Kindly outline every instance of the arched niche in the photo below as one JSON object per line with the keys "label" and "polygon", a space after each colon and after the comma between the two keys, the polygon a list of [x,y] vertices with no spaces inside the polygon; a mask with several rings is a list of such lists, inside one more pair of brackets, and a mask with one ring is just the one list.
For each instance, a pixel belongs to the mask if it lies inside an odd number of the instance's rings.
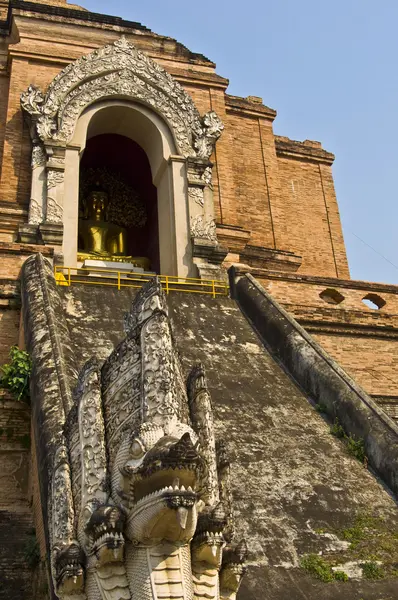
{"label": "arched niche", "polygon": [[[158,202],[157,189],[153,184],[151,170],[148,158],[142,147],[128,137],[120,134],[106,133],[93,136],[87,139],[86,146],[80,160],[79,238],[78,243],[78,262],[80,249],[84,246],[84,239],[80,230],[80,219],[84,213],[84,201],[90,188],[100,186],[107,190],[111,196],[112,202],[118,204],[121,194],[128,193],[132,195],[130,204],[137,207],[138,212],[134,209],[127,214],[128,206],[119,207],[117,214],[118,223],[126,229],[126,255],[150,259],[150,271],[160,273]],[[120,189],[115,190],[118,186],[119,180]]]}
{"label": "arched niche", "polygon": [[65,160],[63,225],[64,223],[63,250],[65,264],[76,266],[77,244],[80,161],[85,149],[87,140],[103,134],[116,134],[129,138],[140,146],[147,155],[151,170],[153,184],[157,187],[158,206],[160,273],[184,276],[192,275],[193,269],[187,199],[187,182],[185,158],[177,154],[172,134],[166,124],[155,112],[140,104],[116,99],[96,103],[85,110],[78,120],[73,137],[66,147]]}
{"label": "arched niche", "polygon": [[70,266],[76,265],[79,163],[88,138],[105,133],[122,134],[140,145],[146,153],[151,167],[153,181],[158,193],[159,225],[159,239],[162,273],[183,276],[195,274],[194,256],[200,263],[214,264],[223,260],[217,242],[212,195],[210,157],[224,126],[213,110],[201,117],[191,98],[180,84],[158,64],[122,38],[71,63],[56,76],[44,94],[34,85],[21,95],[21,106],[28,121],[33,145],[32,154],[32,184],[28,224],[20,229],[21,241],[38,241],[62,248],[64,264]]}

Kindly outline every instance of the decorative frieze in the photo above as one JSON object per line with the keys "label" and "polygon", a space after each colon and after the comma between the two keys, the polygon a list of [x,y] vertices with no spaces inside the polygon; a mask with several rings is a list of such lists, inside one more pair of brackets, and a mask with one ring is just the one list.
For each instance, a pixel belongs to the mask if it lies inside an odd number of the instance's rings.
{"label": "decorative frieze", "polygon": [[97,50],[67,66],[51,83],[45,96],[37,87],[31,85],[21,96],[21,108],[34,119],[37,134],[42,141],[50,140],[68,142],[73,135],[77,120],[83,109],[99,99],[126,96],[150,106],[162,116],[172,129],[178,146],[179,153],[187,157],[209,158],[223,129],[223,125],[216,113],[212,111],[201,117],[191,98],[179,83],[175,80],[159,65],[122,37],[113,44]]}

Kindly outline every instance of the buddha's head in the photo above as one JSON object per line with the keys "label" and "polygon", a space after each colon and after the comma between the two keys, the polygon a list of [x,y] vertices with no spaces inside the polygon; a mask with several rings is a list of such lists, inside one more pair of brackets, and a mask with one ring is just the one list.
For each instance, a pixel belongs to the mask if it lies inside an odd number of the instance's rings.
{"label": "buddha's head", "polygon": [[106,221],[106,213],[109,201],[108,195],[106,192],[98,190],[93,190],[89,195],[86,202],[87,212],[88,218],[99,221]]}

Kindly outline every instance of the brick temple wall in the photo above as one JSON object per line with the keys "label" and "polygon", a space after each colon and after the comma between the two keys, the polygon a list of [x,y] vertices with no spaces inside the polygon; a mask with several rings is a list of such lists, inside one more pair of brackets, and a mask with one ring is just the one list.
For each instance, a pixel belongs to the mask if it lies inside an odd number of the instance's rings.
{"label": "brick temple wall", "polygon": [[30,506],[29,464],[30,460],[30,408],[25,404],[14,400],[6,393],[0,391],[0,537],[2,541],[0,548],[0,600],[8,600],[12,597],[26,600],[33,599],[32,579],[35,565],[29,565],[29,553],[35,541],[32,512]]}
{"label": "brick temple wall", "polygon": [[[0,199],[0,240],[16,241],[18,223],[26,222],[30,193],[30,137],[20,109],[20,95],[31,83],[45,90],[56,74],[72,61],[96,48],[112,42],[123,33],[141,49],[150,55],[175,76],[192,96],[200,112],[215,110],[224,122],[225,129],[214,154],[214,202],[216,218],[219,223],[242,228],[250,232],[249,245],[293,252],[303,257],[300,272],[318,275],[348,277],[347,263],[331,173],[333,156],[316,146],[315,151],[306,143],[293,143],[286,149],[273,132],[273,122],[277,112],[264,106],[259,98],[244,99],[226,95],[228,81],[216,74],[214,64],[203,56],[193,54],[177,42],[142,29],[138,32],[133,28],[100,23],[88,23],[77,16],[74,20],[52,15],[50,22],[41,14],[13,8],[14,24],[20,40],[6,47],[3,35],[4,55],[0,54],[3,68],[0,72],[0,152],[1,164]],[[12,226],[5,227],[5,205],[25,211],[15,216]],[[67,8],[68,4],[59,0],[53,0],[52,5]],[[316,221],[306,218],[310,211]],[[35,37],[30,35],[34,27]],[[290,159],[284,158],[287,151]]]}
{"label": "brick temple wall", "polygon": [[[395,286],[348,280],[271,273],[266,277],[258,277],[261,283],[270,294],[284,306],[298,321],[349,374],[394,418],[398,418],[398,382],[396,376],[398,364],[398,288]],[[342,299],[338,305],[330,304],[330,295],[325,295],[329,302],[321,297],[326,292],[338,292]],[[385,303],[380,309],[368,307],[362,300],[368,296],[381,303]]]}

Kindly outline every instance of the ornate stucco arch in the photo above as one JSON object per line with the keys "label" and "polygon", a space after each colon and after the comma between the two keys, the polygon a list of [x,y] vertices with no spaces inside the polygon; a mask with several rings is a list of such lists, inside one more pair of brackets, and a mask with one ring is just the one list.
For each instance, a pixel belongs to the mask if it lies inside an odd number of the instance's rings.
{"label": "ornate stucco arch", "polygon": [[[185,230],[183,223],[175,224],[173,235],[180,240],[180,247],[190,245],[190,237],[201,238],[216,245],[211,188],[211,165],[209,158],[224,126],[215,112],[210,112],[201,117],[189,95],[165,70],[122,37],[114,43],[97,50],[69,65],[55,77],[45,94],[32,85],[21,96],[21,107],[28,118],[33,145],[32,158],[32,188],[29,215],[29,224],[25,229],[26,235],[39,235],[44,242],[63,246],[64,261],[72,266],[76,263],[76,252],[64,238],[70,239],[75,226],[71,221],[71,188],[77,194],[76,175],[72,179],[71,170],[76,171],[77,159],[85,145],[85,136],[83,143],[76,143],[76,132],[85,117],[97,104],[119,106],[129,103],[144,112],[149,110],[166,124],[174,143],[175,153],[163,157],[169,168],[165,170],[169,183],[162,182],[162,187],[171,189],[169,200],[172,213],[181,212],[183,203],[187,216]],[[168,262],[167,271],[174,274],[185,275],[192,271],[192,257],[177,251],[178,257]]]}

